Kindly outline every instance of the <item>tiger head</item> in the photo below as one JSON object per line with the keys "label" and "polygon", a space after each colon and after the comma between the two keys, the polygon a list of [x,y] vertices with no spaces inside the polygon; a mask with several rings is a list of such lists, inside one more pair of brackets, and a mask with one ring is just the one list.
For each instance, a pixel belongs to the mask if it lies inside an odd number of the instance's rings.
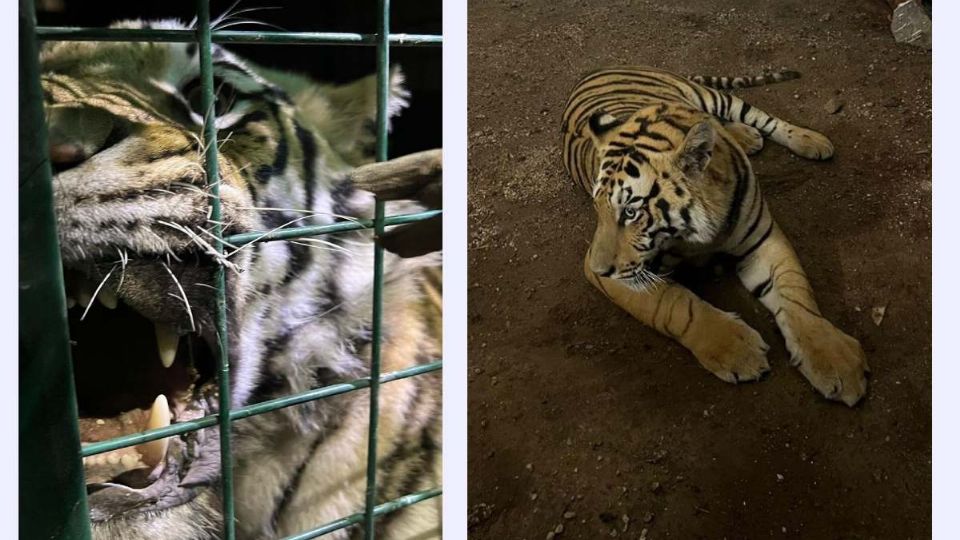
{"label": "tiger head", "polygon": [[[373,255],[355,246],[370,245],[370,233],[356,233],[347,240],[329,239],[328,245],[278,242],[225,248],[225,255],[217,254],[211,230],[210,194],[202,157],[212,142],[203,140],[202,126],[207,113],[216,116],[223,235],[295,225],[321,225],[371,213],[372,196],[352,189],[344,179],[346,171],[372,159],[376,97],[374,76],[343,86],[319,85],[303,77],[256,67],[214,44],[212,52],[217,109],[204,111],[196,44],[53,42],[41,50],[41,69],[54,179],[54,197],[66,283],[82,441],[86,443],[216,413],[215,373],[220,342],[215,325],[215,269],[225,266],[233,406],[249,403],[268,374],[272,388],[289,392],[304,390],[317,383],[302,373],[322,371],[323,365],[278,365],[265,375],[264,358],[281,358],[285,352],[264,336],[286,335],[331,310],[339,310],[338,329],[364,326],[350,319],[353,306],[366,317]],[[213,428],[84,459],[94,533],[97,538],[214,538],[220,525],[216,488],[219,481],[218,436]],[[400,73],[393,72],[389,110],[393,116],[407,103]],[[130,21],[114,27],[184,29],[181,23]],[[340,343],[337,354],[348,355],[350,347]]]}
{"label": "tiger head", "polygon": [[660,279],[666,252],[679,243],[709,243],[717,230],[710,216],[716,213],[710,198],[712,187],[708,169],[717,139],[716,131],[710,120],[673,111],[666,104],[642,109],[628,116],[620,117],[601,111],[592,115],[586,128],[597,151],[599,166],[592,193],[597,217],[597,227],[588,253],[588,267],[598,275],[622,280],[635,288],[642,288]]}

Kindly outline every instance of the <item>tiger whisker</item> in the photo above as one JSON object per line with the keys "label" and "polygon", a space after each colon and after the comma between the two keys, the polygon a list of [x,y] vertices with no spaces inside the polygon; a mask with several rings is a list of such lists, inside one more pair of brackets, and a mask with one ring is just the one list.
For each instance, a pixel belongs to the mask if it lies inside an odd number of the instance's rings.
{"label": "tiger whisker", "polygon": [[342,250],[346,252],[350,251],[347,250],[338,244],[334,242],[317,237],[303,237],[296,240],[318,243],[321,244],[328,245],[333,248]]}
{"label": "tiger whisker", "polygon": [[85,308],[80,320],[83,321],[88,313],[90,309],[94,304],[97,297],[101,290],[116,268],[115,264],[111,269],[106,275],[100,282],[97,287],[87,306]]}
{"label": "tiger whisker", "polygon": [[[185,234],[190,238],[190,242],[195,244],[202,248],[206,253],[221,264],[239,274],[239,269],[231,262],[227,260],[228,255],[219,253],[211,244],[202,238],[195,232],[189,228],[182,225],[170,222],[157,220],[157,223],[174,229]],[[200,230],[216,238],[213,234],[201,228]]]}
{"label": "tiger whisker", "polygon": [[283,27],[270,23],[249,19],[239,19],[221,25],[212,29],[215,31],[220,31],[232,27],[244,25],[250,25],[271,28],[280,31],[286,31]]}
{"label": "tiger whisker", "polygon": [[259,240],[274,232],[281,230],[295,223],[311,217],[312,216],[307,215],[292,220],[270,230],[264,232],[256,238],[245,245],[235,249],[231,252],[225,255],[225,257],[231,257],[242,250],[251,246]]}
{"label": "tiger whisker", "polygon": [[172,271],[166,263],[161,263],[164,268],[168,273],[181,293],[183,302],[187,311],[191,326],[191,331],[195,331],[196,329],[193,313],[187,296],[181,284]]}
{"label": "tiger whisker", "polygon": [[315,245],[303,241],[312,239],[308,239],[304,238],[299,240],[291,240],[290,243],[313,249],[324,251],[330,251],[350,254],[352,253],[339,247],[332,247]]}
{"label": "tiger whisker", "polygon": [[117,288],[117,292],[119,292],[123,285],[125,277],[125,270],[127,265],[129,261],[129,257],[125,249],[118,248],[118,253],[120,256],[121,274]]}
{"label": "tiger whisker", "polygon": [[304,213],[312,215],[316,215],[329,216],[342,219],[353,222],[358,222],[362,219],[355,216],[345,215],[334,213],[302,209],[267,207],[237,207],[241,210],[266,211],[292,212],[297,213]]}

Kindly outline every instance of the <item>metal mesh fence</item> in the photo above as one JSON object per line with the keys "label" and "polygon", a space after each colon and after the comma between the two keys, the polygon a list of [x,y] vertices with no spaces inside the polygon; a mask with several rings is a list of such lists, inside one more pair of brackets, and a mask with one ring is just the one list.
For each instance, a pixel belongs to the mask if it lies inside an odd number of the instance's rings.
{"label": "metal mesh fence", "polygon": [[[39,78],[37,41],[49,40],[193,42],[199,45],[204,110],[213,110],[215,99],[211,43],[231,43],[376,46],[377,52],[377,161],[387,160],[387,101],[389,93],[390,46],[441,46],[442,35],[390,34],[390,0],[378,0],[378,33],[211,31],[209,0],[197,0],[197,30],[128,29],[35,27],[33,0],[20,0],[20,191],[19,195],[20,293],[20,504],[21,538],[90,539],[82,458],[219,425],[224,540],[234,540],[233,458],[231,452],[231,423],[240,419],[368,387],[370,404],[365,502],[363,511],[288,538],[293,539],[315,538],[360,523],[368,540],[373,538],[377,516],[441,495],[440,487],[412,493],[376,506],[379,385],[441,369],[440,360],[381,375],[380,367],[384,248],[375,243],[371,356],[370,377],[338,384],[232,409],[227,332],[225,269],[219,264],[215,277],[217,330],[220,342],[218,363],[219,413],[205,417],[86,445],[81,450],[66,320],[63,279],[52,199],[52,187]],[[215,118],[207,114],[203,131],[205,146],[204,164],[210,190],[211,220],[216,250],[252,243],[285,240],[371,228],[379,238],[385,227],[427,219],[441,213],[437,210],[386,217],[382,200],[377,199],[374,219],[222,236]]]}

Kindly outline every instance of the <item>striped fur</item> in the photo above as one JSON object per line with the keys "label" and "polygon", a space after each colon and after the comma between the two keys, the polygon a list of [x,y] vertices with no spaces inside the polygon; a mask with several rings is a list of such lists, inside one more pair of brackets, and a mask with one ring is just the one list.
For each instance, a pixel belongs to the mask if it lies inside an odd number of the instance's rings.
{"label": "striped fur", "polygon": [[[814,300],[811,287],[790,244],[770,213],[746,155],[760,150],[764,136],[787,147],[799,156],[825,160],[833,155],[833,146],[825,136],[771,115],[733,96],[661,70],[636,67],[612,67],[587,74],[573,89],[563,115],[563,161],[567,171],[593,198],[599,222],[583,266],[587,279],[615,303],[646,324],[673,338],[692,351],[703,366],[728,383],[758,379],[769,370],[763,338],[734,314],[718,310],[666,276],[677,263],[718,253],[734,257],[741,282],[773,313],[793,362],[822,395],[854,405],[865,395],[867,362],[859,343],[824,319]],[[734,80],[710,77],[709,83],[725,87],[740,84]]]}
{"label": "striped fur", "polygon": [[[212,264],[197,264],[194,259],[211,261],[207,189],[202,165],[201,114],[194,106],[198,84],[198,48],[190,44],[101,43],[50,43],[41,54],[52,144],[65,143],[84,156],[82,162],[55,175],[55,194],[64,263],[104,277],[125,256],[125,267],[105,281],[123,301],[151,320],[183,320],[185,309],[171,276],[182,284],[199,334],[217,344],[213,319]],[[322,225],[373,214],[373,196],[353,188],[345,179],[350,168],[371,161],[376,100],[374,76],[344,86],[319,85],[303,77],[256,67],[215,45],[213,54],[218,97],[219,158],[225,234],[298,225]],[[233,402],[238,406],[369,375],[373,256],[370,230],[305,240],[251,245],[226,257]],[[246,419],[235,424],[234,455],[238,539],[267,539],[288,536],[363,509],[369,396],[359,391]],[[381,388],[378,502],[440,484],[440,378],[432,374],[388,383]],[[191,439],[203,452],[183,459],[184,475],[172,489],[180,503],[162,509],[142,508],[100,518],[105,502],[91,495],[95,539],[218,539],[220,516],[216,427]],[[439,256],[403,259],[386,254],[382,362],[384,373],[439,358]],[[421,539],[440,537],[440,498],[380,518],[378,539]],[[395,116],[407,103],[401,74],[393,71],[389,113]],[[117,27],[184,28],[174,20],[147,24],[133,20]],[[416,211],[414,203],[388,203],[388,214]],[[325,537],[335,539],[357,537],[354,526]]]}
{"label": "striped fur", "polygon": [[775,73],[770,73],[758,76],[749,77],[703,76],[697,75],[688,77],[689,80],[700,85],[721,90],[727,90],[759,86],[792,80],[799,78],[800,74],[794,71],[783,71]]}

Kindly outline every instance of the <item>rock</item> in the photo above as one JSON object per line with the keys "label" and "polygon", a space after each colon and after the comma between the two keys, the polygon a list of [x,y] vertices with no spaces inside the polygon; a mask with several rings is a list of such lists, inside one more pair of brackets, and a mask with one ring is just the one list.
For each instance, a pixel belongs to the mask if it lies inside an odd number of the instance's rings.
{"label": "rock", "polygon": [[920,0],[908,0],[899,4],[894,10],[891,22],[891,30],[897,42],[910,44],[928,50],[932,49],[932,26],[931,15]]}
{"label": "rock", "polygon": [[472,529],[481,523],[489,519],[493,512],[494,506],[483,503],[480,503],[472,507],[468,515],[468,529]]}
{"label": "rock", "polygon": [[552,540],[554,539],[556,535],[554,531],[549,531],[546,536],[546,540]]}
{"label": "rock", "polygon": [[617,521],[617,516],[609,512],[603,512],[599,514],[599,519],[604,523],[608,524]]}
{"label": "rock", "polygon": [[572,511],[568,511],[563,513],[563,518],[568,520],[572,519],[576,517],[576,513]]}
{"label": "rock", "polygon": [[894,96],[883,101],[882,104],[884,107],[891,108],[898,107],[902,105],[902,99],[898,97]]}
{"label": "rock", "polygon": [[876,326],[880,326],[884,318],[886,309],[886,305],[882,306],[877,306],[872,308],[871,313],[871,317],[873,321]]}
{"label": "rock", "polygon": [[651,483],[650,487],[650,491],[653,493],[659,493],[662,491],[662,487],[660,483],[655,481]]}
{"label": "rock", "polygon": [[843,108],[844,104],[842,101],[835,97],[829,99],[824,106],[824,110],[829,114],[835,114],[839,112]]}
{"label": "rock", "polygon": [[648,512],[644,515],[643,520],[644,524],[648,524],[652,522],[654,518],[654,514],[652,512]]}

